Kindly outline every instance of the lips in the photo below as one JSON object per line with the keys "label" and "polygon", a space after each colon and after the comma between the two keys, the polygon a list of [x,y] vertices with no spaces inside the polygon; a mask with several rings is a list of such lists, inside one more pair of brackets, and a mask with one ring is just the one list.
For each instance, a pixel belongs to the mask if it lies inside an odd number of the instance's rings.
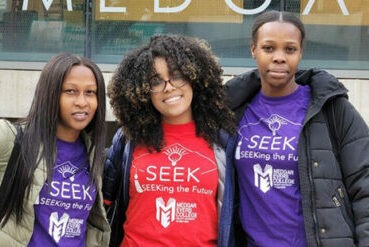
{"label": "lips", "polygon": [[88,113],[86,112],[74,112],[76,113],[72,113],[73,118],[78,121],[83,121],[87,119],[88,117]]}
{"label": "lips", "polygon": [[173,104],[179,101],[182,97],[183,96],[177,95],[179,96],[174,96],[164,99],[163,102],[167,104]]}
{"label": "lips", "polygon": [[288,71],[286,70],[269,70],[268,73],[273,77],[283,77],[287,75],[288,73]]}

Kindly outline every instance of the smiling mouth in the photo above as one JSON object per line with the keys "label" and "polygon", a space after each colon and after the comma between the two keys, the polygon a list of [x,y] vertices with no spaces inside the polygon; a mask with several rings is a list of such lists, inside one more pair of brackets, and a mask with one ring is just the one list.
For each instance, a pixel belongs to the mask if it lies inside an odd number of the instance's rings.
{"label": "smiling mouth", "polygon": [[88,113],[86,112],[76,112],[78,113],[74,113],[72,114],[73,118],[77,120],[82,121],[86,119],[87,119],[88,115]]}
{"label": "smiling mouth", "polygon": [[173,96],[175,97],[171,97],[169,98],[164,100],[163,102],[169,104],[175,103],[181,99],[181,96]]}

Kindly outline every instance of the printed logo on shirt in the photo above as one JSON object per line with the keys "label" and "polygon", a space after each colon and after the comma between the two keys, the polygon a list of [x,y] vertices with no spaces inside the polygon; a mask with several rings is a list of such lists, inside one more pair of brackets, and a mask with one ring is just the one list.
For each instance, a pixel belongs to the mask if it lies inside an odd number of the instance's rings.
{"label": "printed logo on shirt", "polygon": [[255,187],[259,188],[263,193],[266,193],[273,187],[277,189],[284,189],[288,187],[293,186],[295,183],[295,179],[290,177],[294,177],[294,170],[282,169],[275,169],[270,165],[269,164],[265,165],[264,169],[259,165],[261,164],[256,164],[253,166],[254,176],[254,183]]}
{"label": "printed logo on shirt", "polygon": [[53,180],[49,183],[46,183],[45,186],[48,187],[47,192],[37,196],[35,203],[35,205],[42,205],[56,207],[66,210],[73,209],[89,211],[92,208],[94,200],[94,195],[96,192],[95,186],[85,185],[86,184],[75,183],[75,176],[79,169],[75,166],[69,161],[68,161],[57,166],[53,169],[58,172],[65,180]]}
{"label": "printed logo on shirt", "polygon": [[[147,211],[147,217],[142,217],[142,220],[147,220],[149,216],[151,220],[155,225],[165,229],[172,226],[176,228],[180,224],[190,224],[199,221],[200,215],[206,217],[207,213],[198,208],[198,203],[210,204],[213,205],[215,200],[218,177],[218,172],[214,157],[206,154],[213,152],[207,145],[205,150],[192,150],[178,143],[174,143],[163,148],[161,152],[151,153],[144,149],[135,156],[134,154],[131,169],[131,178],[132,185],[130,193],[133,193],[132,202],[139,198],[145,198],[147,204],[142,207],[142,211]],[[216,210],[215,206],[212,210]]]}
{"label": "printed logo on shirt", "polygon": [[292,124],[294,123],[289,121],[289,120],[282,117],[276,114],[272,114],[268,119],[265,119],[265,121],[268,125],[269,129],[273,132],[272,133],[274,137],[276,135],[278,130],[280,129],[282,125],[287,125],[288,123]]}
{"label": "printed logo on shirt", "polygon": [[197,214],[195,210],[197,207],[197,203],[176,202],[175,198],[169,198],[166,204],[162,197],[156,198],[156,218],[164,228],[167,228],[171,222],[175,221],[181,223],[187,223],[191,221],[196,220]]}
{"label": "printed logo on shirt", "polygon": [[[154,191],[152,192],[165,192],[172,194],[175,192],[188,192],[209,195],[213,195],[213,190],[194,185],[190,187],[186,187],[182,186],[182,183],[193,183],[197,184],[200,183],[201,177],[209,173],[217,172],[216,164],[209,158],[197,152],[185,148],[179,144],[175,144],[166,148],[163,152],[167,157],[169,164],[167,165],[162,164],[160,165],[151,164],[146,167],[145,170],[139,168],[140,172],[141,181],[145,181],[145,184],[139,182],[139,178],[138,169],[136,169],[134,176],[134,183],[136,191],[139,193]],[[179,165],[182,158],[191,153],[197,155],[199,160],[205,160],[208,162],[212,163],[211,169],[207,170],[202,170],[200,165],[197,167],[184,167]],[[158,184],[158,182],[170,182],[179,184],[175,186],[171,185]],[[133,163],[132,168],[136,167]],[[148,155],[146,153],[142,156]]]}
{"label": "printed logo on shirt", "polygon": [[49,221],[49,232],[50,236],[52,236],[56,243],[60,243],[59,242],[62,237],[68,238],[72,238],[76,236],[80,236],[81,234],[81,227],[83,224],[83,220],[81,219],[76,219],[70,218],[69,214],[65,213],[59,218],[58,216],[58,212],[54,212],[50,214]]}
{"label": "printed logo on shirt", "polygon": [[169,226],[170,222],[173,222],[175,218],[175,207],[176,201],[174,198],[170,198],[166,205],[162,197],[160,197],[156,199],[156,218],[161,224],[164,228],[167,228]]}
{"label": "printed logo on shirt", "polygon": [[[266,161],[273,160],[280,160],[297,161],[297,157],[295,154],[297,142],[297,136],[288,136],[278,135],[278,133],[284,125],[288,128],[301,127],[301,123],[295,123],[276,114],[272,114],[267,118],[262,118],[258,121],[254,123],[249,123],[241,126],[238,132],[240,138],[235,151],[235,159],[238,160],[245,158],[262,159]],[[256,134],[251,136],[247,136],[244,134],[250,133],[247,129],[259,125],[266,125],[272,134],[264,135]],[[245,151],[241,149],[243,142],[246,142],[247,148]],[[281,157],[280,152],[284,152]]]}
{"label": "printed logo on shirt", "polygon": [[[87,201],[93,202],[93,195],[96,191],[95,187],[83,184],[75,183],[75,177],[77,173],[82,170],[68,161],[58,165],[53,169],[58,172],[65,180],[54,180],[49,184],[46,185],[50,186],[50,195],[56,198],[56,197],[68,200],[83,201],[89,202]],[[69,209],[71,205],[70,204],[61,203],[60,201],[41,198],[41,200],[37,200],[42,204],[46,205],[62,207],[65,209]],[[89,205],[85,208],[78,207],[78,209],[91,210],[91,204],[86,204]]]}
{"label": "printed logo on shirt", "polygon": [[174,147],[170,147],[165,151],[163,152],[168,156],[168,160],[170,160],[172,165],[172,166],[176,166],[177,162],[181,160],[184,155],[188,154],[188,153],[183,147],[179,146],[172,146]]}
{"label": "printed logo on shirt", "polygon": [[87,220],[96,198],[96,186],[90,179],[88,171],[88,163],[85,154],[77,155],[72,152],[65,152],[61,149],[60,153],[64,153],[61,161],[59,156],[54,168],[52,178],[46,180],[34,204],[35,218],[36,218],[33,235],[30,242],[32,246],[42,246],[42,242],[46,246],[53,246],[57,245],[68,246],[75,246],[85,242],[86,234]]}
{"label": "printed logo on shirt", "polygon": [[79,168],[75,166],[69,161],[62,163],[56,166],[55,167],[54,169],[60,173],[64,179],[68,179],[73,182],[74,180],[74,176],[77,172],[79,169]]}

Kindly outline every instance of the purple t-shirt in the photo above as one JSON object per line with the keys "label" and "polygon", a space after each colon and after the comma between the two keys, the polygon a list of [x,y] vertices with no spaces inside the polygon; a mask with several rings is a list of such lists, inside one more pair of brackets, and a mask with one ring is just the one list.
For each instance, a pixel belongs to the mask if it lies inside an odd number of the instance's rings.
{"label": "purple t-shirt", "polygon": [[240,216],[242,225],[248,236],[248,246],[262,246],[285,247],[289,246],[300,247],[307,246],[303,221],[297,162],[298,161],[297,148],[299,136],[310,100],[310,88],[306,86],[299,86],[292,94],[282,97],[267,97],[260,92],[256,95],[246,110],[239,126],[237,147],[235,151],[235,164],[238,175],[241,202],[240,207]]}
{"label": "purple t-shirt", "polygon": [[47,246],[59,246],[78,247],[85,246],[87,223],[87,219],[96,197],[96,188],[89,180],[89,169],[88,157],[83,140],[79,139],[75,142],[65,142],[57,139],[57,159],[52,180],[51,182],[46,181],[34,205],[35,215],[34,231],[30,242],[28,246],[32,247]]}

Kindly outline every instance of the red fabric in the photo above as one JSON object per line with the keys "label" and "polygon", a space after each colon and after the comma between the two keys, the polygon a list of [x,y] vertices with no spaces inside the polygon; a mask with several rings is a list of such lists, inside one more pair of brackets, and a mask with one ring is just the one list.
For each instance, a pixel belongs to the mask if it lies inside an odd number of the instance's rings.
{"label": "red fabric", "polygon": [[110,206],[112,203],[113,202],[105,199],[104,198],[103,202],[105,205]]}
{"label": "red fabric", "polygon": [[218,173],[213,151],[205,140],[195,136],[195,127],[193,122],[181,125],[164,125],[164,139],[166,144],[160,153],[149,153],[146,148],[138,147],[134,150],[130,179],[130,200],[127,212],[127,219],[124,226],[125,237],[121,246],[216,246],[217,232],[217,209],[216,204]]}

